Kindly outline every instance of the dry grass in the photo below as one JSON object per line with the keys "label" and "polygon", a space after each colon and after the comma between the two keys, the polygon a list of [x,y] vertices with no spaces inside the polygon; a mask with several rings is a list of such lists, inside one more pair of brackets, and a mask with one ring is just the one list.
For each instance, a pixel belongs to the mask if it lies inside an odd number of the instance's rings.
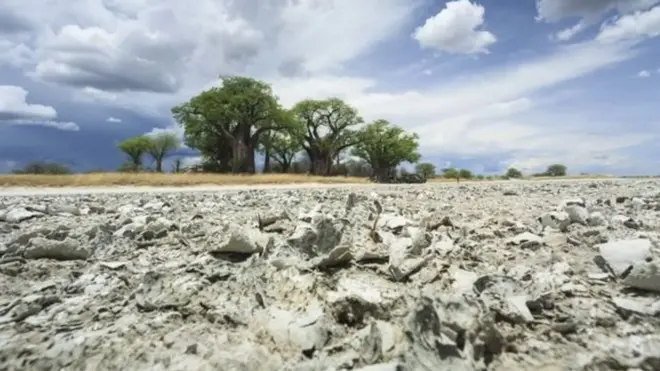
{"label": "dry grass", "polygon": [[[340,176],[330,177],[311,176],[296,174],[266,174],[244,175],[220,174],[201,174],[197,173],[187,174],[137,173],[91,173],[89,174],[59,175],[0,175],[0,187],[77,187],[100,186],[180,186],[203,185],[243,185],[266,184],[300,184],[307,183],[330,184],[344,184],[367,183],[368,179],[357,177],[344,177]],[[553,177],[526,177],[525,180],[568,179],[590,179],[607,178],[607,175],[583,175],[579,176]],[[435,183],[452,183],[456,180],[438,177],[428,181]],[[485,179],[472,181],[484,182],[489,180]]]}
{"label": "dry grass", "polygon": [[67,187],[108,186],[180,186],[203,185],[242,185],[265,184],[290,184],[313,183],[331,184],[352,183],[366,183],[368,179],[353,177],[325,177],[294,174],[266,174],[244,175],[218,174],[196,174],[128,173],[91,173],[89,174],[59,175],[0,175],[0,186],[9,187]]}

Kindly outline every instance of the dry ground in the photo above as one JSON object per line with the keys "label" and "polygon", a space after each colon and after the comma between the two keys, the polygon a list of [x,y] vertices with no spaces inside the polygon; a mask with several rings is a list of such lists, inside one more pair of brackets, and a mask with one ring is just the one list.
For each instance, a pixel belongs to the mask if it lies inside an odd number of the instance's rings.
{"label": "dry ground", "polygon": [[[266,174],[244,175],[218,174],[192,174],[188,173],[182,174],[136,173],[91,173],[87,174],[61,175],[18,175],[12,174],[0,175],[0,187],[72,187],[117,186],[184,186],[207,185],[246,185],[269,184],[353,184],[368,183],[367,178],[337,176],[331,177],[312,176],[296,174]],[[603,178],[608,176],[594,175],[589,176],[549,177],[526,178],[530,180]],[[453,183],[454,179],[434,178],[429,182]]]}

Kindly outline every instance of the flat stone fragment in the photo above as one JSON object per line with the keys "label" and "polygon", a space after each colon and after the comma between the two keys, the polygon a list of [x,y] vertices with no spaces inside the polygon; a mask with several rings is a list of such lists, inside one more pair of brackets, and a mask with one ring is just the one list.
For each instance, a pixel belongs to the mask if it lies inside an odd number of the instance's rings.
{"label": "flat stone fragment", "polygon": [[650,256],[652,243],[647,239],[634,239],[630,240],[619,240],[597,245],[598,251],[608,265],[617,276],[621,275],[634,265],[643,262]]}
{"label": "flat stone fragment", "polygon": [[623,284],[635,288],[660,293],[660,268],[657,262],[644,262],[635,264],[630,272],[623,281]]}

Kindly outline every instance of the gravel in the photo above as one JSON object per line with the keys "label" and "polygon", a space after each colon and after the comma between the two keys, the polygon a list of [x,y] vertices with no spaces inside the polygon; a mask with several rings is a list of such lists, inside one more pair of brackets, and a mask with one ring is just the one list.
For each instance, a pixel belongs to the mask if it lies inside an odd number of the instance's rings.
{"label": "gravel", "polygon": [[277,186],[242,188],[48,190],[12,189],[0,191],[0,370],[359,370],[363,371],[442,370],[660,370],[660,182],[655,180],[589,180],[556,182],[511,182],[393,186]]}

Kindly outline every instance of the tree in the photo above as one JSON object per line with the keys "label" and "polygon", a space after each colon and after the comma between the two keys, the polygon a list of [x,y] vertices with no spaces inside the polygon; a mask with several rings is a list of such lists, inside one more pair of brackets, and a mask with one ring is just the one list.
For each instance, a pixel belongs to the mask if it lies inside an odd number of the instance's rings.
{"label": "tree", "polygon": [[356,109],[348,105],[338,98],[333,98],[325,100],[305,100],[298,103],[291,109],[295,120],[290,132],[300,143],[302,147],[307,154],[311,163],[311,173],[319,175],[330,175],[333,160],[337,158],[340,152],[358,143],[358,138],[354,128],[363,122]]}
{"label": "tree", "polygon": [[549,176],[555,177],[560,176],[566,176],[567,172],[567,168],[565,165],[559,164],[553,164],[549,166],[548,167],[545,173]]}
{"label": "tree", "polygon": [[151,142],[149,138],[145,136],[139,136],[135,137],[126,139],[118,144],[118,148],[127,155],[129,161],[134,171],[139,171],[142,167],[142,160],[143,156],[149,149],[151,145]]}
{"label": "tree", "polygon": [[460,169],[458,173],[459,177],[459,178],[468,179],[472,179],[473,175],[471,171],[467,169]]}
{"label": "tree", "polygon": [[73,173],[67,166],[53,162],[30,162],[21,169],[12,170],[12,173],[17,174],[30,174],[53,175],[65,175]]}
{"label": "tree", "polygon": [[415,166],[416,173],[426,179],[428,179],[432,178],[436,176],[436,166],[431,163],[420,163]]}
{"label": "tree", "polygon": [[377,180],[385,181],[391,171],[405,161],[413,163],[418,161],[420,157],[418,150],[418,136],[414,133],[407,133],[400,127],[391,124],[385,120],[377,120],[363,127],[357,134],[357,143],[354,147],[352,153],[355,156],[363,159],[370,165]]}
{"label": "tree", "polygon": [[168,132],[162,132],[149,137],[149,145],[146,152],[153,158],[156,166],[155,171],[162,172],[162,164],[163,160],[169,152],[178,148],[180,144],[176,134]]}
{"label": "tree", "polygon": [[453,168],[444,168],[443,170],[442,168],[443,177],[450,179],[459,179],[459,172],[457,169]]}
{"label": "tree", "polygon": [[[285,112],[281,109],[277,97],[273,94],[271,86],[261,81],[246,77],[230,76],[222,78],[222,86],[209,89],[194,97],[188,102],[173,108],[172,112],[177,122],[182,125],[189,144],[197,144],[196,148],[206,156],[212,158],[219,153],[208,146],[215,144],[216,148],[220,145],[231,150],[230,160],[232,172],[255,173],[255,154],[261,135],[271,130],[281,130],[288,121]],[[216,156],[219,161],[226,160],[226,153],[222,156]]]}
{"label": "tree", "polygon": [[284,133],[275,133],[269,137],[270,153],[271,158],[279,165],[281,172],[286,173],[288,172],[295,157],[302,150],[302,146],[297,137]]}
{"label": "tree", "polygon": [[509,168],[505,174],[505,177],[508,178],[522,178],[523,176],[522,172],[515,168]]}

